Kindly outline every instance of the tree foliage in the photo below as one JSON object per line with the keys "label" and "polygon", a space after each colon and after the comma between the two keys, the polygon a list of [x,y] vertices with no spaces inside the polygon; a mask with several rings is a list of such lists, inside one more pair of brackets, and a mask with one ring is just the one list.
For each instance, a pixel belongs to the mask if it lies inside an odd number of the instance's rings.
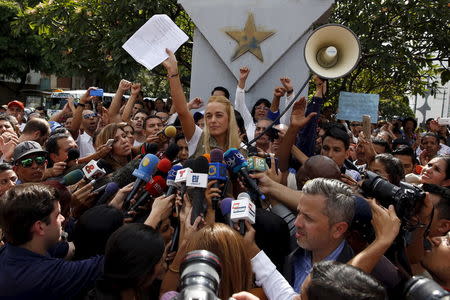
{"label": "tree foliage", "polygon": [[331,82],[330,100],[335,104],[340,91],[344,91],[368,93],[378,93],[383,100],[397,101],[398,97],[410,94],[422,94],[427,91],[434,92],[438,84],[438,75],[440,75],[444,84],[448,79],[448,69],[444,67],[448,63],[450,38],[448,20],[450,20],[450,13],[447,0],[407,0],[403,1],[393,0],[368,1],[337,0],[330,21],[342,24],[352,29],[359,38],[362,50],[360,62],[353,72],[345,77]]}
{"label": "tree foliage", "polygon": [[[125,41],[151,17],[155,14],[166,14],[180,26],[188,35],[192,35],[193,26],[184,10],[173,0],[159,1],[93,0],[46,0],[33,7],[25,7],[16,24],[19,32],[29,26],[47,41],[44,51],[50,54],[58,63],[55,73],[59,75],[79,75],[88,78],[91,83],[109,89],[114,89],[121,78],[135,80],[142,68],[122,47]],[[182,67],[182,78],[188,85],[192,44],[187,42],[177,53]],[[163,72],[159,67],[150,72],[156,76],[162,76]]]}
{"label": "tree foliage", "polygon": [[[20,83],[17,90],[19,90],[24,86],[26,79],[26,75],[32,70],[40,70],[44,71],[53,69],[52,62],[46,59],[42,51],[41,51],[44,41],[42,37],[32,32],[32,30],[26,28],[18,34],[14,33],[11,24],[16,20],[20,10],[20,4],[14,1],[0,0],[0,74],[13,79],[19,79]],[[10,88],[7,84],[5,87]]]}
{"label": "tree foliage", "polygon": [[[165,73],[160,67],[149,72],[132,59],[121,47],[128,38],[154,14],[168,14],[191,38],[193,33],[193,25],[188,15],[174,0],[45,0],[41,2],[37,0],[23,0],[17,19],[14,23],[15,33],[21,36],[29,34],[30,30],[36,33],[34,37],[45,42],[40,49],[40,57],[46,61],[54,74],[61,75],[80,75],[89,79],[92,83],[110,90],[115,89],[120,78],[146,80],[146,94],[158,95],[167,88],[167,82],[163,80]],[[394,101],[407,94],[422,94],[437,87],[439,74],[444,82],[449,79],[449,70],[444,67],[449,58],[448,47],[450,38],[448,21],[450,17],[447,0],[385,0],[369,1],[337,0],[329,21],[342,24],[351,28],[360,39],[362,50],[360,63],[352,73],[345,77],[330,82],[329,105],[335,105],[340,91],[371,93],[378,93],[383,100]],[[182,81],[185,87],[189,87],[192,47],[192,43],[185,43],[177,53],[181,68]]]}

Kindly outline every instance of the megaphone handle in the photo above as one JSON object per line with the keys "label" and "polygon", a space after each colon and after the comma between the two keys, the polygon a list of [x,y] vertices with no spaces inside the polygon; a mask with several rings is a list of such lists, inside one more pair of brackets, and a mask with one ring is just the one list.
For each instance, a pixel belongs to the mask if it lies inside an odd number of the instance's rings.
{"label": "megaphone handle", "polygon": [[[280,120],[283,115],[285,115],[290,108],[295,102],[307,85],[311,78],[311,75],[307,77],[307,78],[301,87],[295,95],[291,101],[279,115],[275,120],[273,120],[272,124],[269,126],[262,132],[252,140],[245,144],[248,146],[252,145],[253,143],[265,134]],[[243,147],[242,145],[239,149],[240,149],[244,148]]]}

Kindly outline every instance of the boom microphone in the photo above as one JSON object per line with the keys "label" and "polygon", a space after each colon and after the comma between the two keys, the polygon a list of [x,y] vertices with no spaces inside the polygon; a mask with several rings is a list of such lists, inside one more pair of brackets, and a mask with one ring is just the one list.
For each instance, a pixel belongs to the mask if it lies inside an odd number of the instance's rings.
{"label": "boom microphone", "polygon": [[235,148],[229,148],[224,154],[224,159],[228,169],[234,173],[238,174],[244,181],[244,183],[249,190],[257,196],[261,201],[266,199],[265,195],[261,193],[254,179],[250,177],[247,168],[248,163],[243,155]]}

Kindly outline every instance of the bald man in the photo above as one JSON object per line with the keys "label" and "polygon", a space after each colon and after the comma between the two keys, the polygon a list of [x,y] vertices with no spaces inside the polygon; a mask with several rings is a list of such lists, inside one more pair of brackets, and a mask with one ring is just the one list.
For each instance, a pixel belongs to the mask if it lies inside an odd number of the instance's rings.
{"label": "bald man", "polygon": [[306,160],[304,164],[299,170],[296,175],[298,189],[300,190],[306,181],[321,177],[325,178],[334,179],[341,179],[341,173],[339,168],[335,162],[331,158],[321,155],[317,155],[311,157]]}

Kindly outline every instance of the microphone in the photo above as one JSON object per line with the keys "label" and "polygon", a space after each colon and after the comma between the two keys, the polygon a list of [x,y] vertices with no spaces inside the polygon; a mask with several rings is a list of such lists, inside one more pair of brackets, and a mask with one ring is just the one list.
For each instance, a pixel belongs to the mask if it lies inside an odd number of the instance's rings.
{"label": "microphone", "polygon": [[180,150],[179,146],[175,143],[170,143],[164,154],[164,155],[169,161],[173,162],[177,157]]}
{"label": "microphone", "polygon": [[[215,188],[220,188],[220,183],[227,181],[227,176],[226,165],[222,163],[223,159],[223,151],[220,149],[213,149],[210,154],[210,159],[208,175],[208,181],[217,180],[217,182],[212,186]],[[221,199],[218,197],[213,197],[212,202],[213,208],[216,209],[218,202]]]}
{"label": "microphone", "polygon": [[80,169],[76,169],[68,173],[64,176],[60,182],[62,184],[66,186],[69,186],[77,183],[84,178],[84,173]]}
{"label": "microphone", "polygon": [[133,206],[130,207],[128,211],[130,211],[134,210],[142,204],[147,198],[151,197],[155,198],[158,197],[163,194],[167,187],[165,179],[162,176],[156,175],[145,185],[144,189],[145,189],[141,196],[140,197]]}
{"label": "microphone", "polygon": [[159,160],[155,155],[151,154],[146,154],[142,160],[138,168],[133,171],[132,175],[136,177],[133,187],[132,191],[128,195],[124,203],[125,209],[129,205],[129,201],[133,198],[143,183],[150,181],[151,177],[155,171]]}
{"label": "microphone", "polygon": [[232,225],[230,218],[232,202],[235,199],[229,198],[225,198],[220,201],[220,208],[222,215],[224,218],[226,222],[229,226],[233,226]]}
{"label": "microphone", "polygon": [[166,177],[168,173],[172,167],[172,164],[170,160],[166,158],[163,158],[158,162],[157,169],[155,173],[155,175],[159,175],[165,177]]}
{"label": "microphone", "polygon": [[205,215],[207,210],[207,205],[205,199],[204,189],[207,187],[208,179],[208,171],[209,167],[208,160],[203,156],[198,156],[194,161],[192,168],[192,172],[187,175],[186,185],[192,188],[191,198],[192,207],[191,220],[191,224],[194,224],[196,218],[200,215]]}
{"label": "microphone", "polygon": [[80,152],[78,148],[72,148],[68,150],[67,154],[68,158],[67,158],[66,162],[73,161],[79,158],[80,156]]}
{"label": "microphone", "polygon": [[100,205],[109,202],[110,198],[111,198],[117,193],[120,188],[118,184],[115,182],[111,182],[107,184],[106,183],[104,191],[100,198],[97,201],[96,205]]}
{"label": "microphone", "polygon": [[186,181],[188,174],[193,172],[192,168],[191,168],[193,164],[193,161],[194,160],[190,159],[184,162],[184,168],[178,170],[174,181],[178,186],[181,192],[181,196],[183,199],[183,194],[185,193],[186,189]]}
{"label": "microphone", "polygon": [[265,195],[260,192],[255,180],[249,176],[247,168],[248,163],[243,155],[235,148],[229,148],[224,154],[224,159],[228,169],[234,173],[238,174],[244,181],[244,183],[251,192],[257,195],[260,200],[264,200],[266,199]]}
{"label": "microphone", "polygon": [[171,138],[175,137],[177,133],[176,127],[172,125],[168,125],[170,126],[167,126],[163,129],[157,133],[157,135],[164,134],[166,137]]}
{"label": "microphone", "polygon": [[90,162],[83,167],[83,169],[82,169],[86,179],[90,181],[93,180],[97,179],[105,175],[107,173],[106,172],[103,168],[99,166],[97,161],[93,160],[90,161]]}
{"label": "microphone", "polygon": [[142,144],[140,148],[140,152],[142,155],[151,154],[155,154],[158,152],[159,148],[158,144],[154,143],[148,143],[146,142]]}
{"label": "microphone", "polygon": [[247,167],[249,172],[253,173],[260,172],[265,172],[268,168],[268,166],[265,159],[258,156],[252,156],[247,159],[248,167]]}
{"label": "microphone", "polygon": [[166,197],[171,195],[175,193],[178,187],[178,186],[175,182],[175,180],[177,173],[178,170],[182,169],[182,166],[180,165],[174,165],[170,171],[169,171],[167,176],[166,183],[168,187],[168,189],[165,195]]}
{"label": "microphone", "polygon": [[243,192],[238,195],[237,199],[232,201],[230,219],[232,222],[239,223],[240,230],[240,234],[243,235],[245,234],[245,220],[253,224],[255,223],[255,217],[256,209],[255,204],[251,201],[250,196],[248,193]]}

